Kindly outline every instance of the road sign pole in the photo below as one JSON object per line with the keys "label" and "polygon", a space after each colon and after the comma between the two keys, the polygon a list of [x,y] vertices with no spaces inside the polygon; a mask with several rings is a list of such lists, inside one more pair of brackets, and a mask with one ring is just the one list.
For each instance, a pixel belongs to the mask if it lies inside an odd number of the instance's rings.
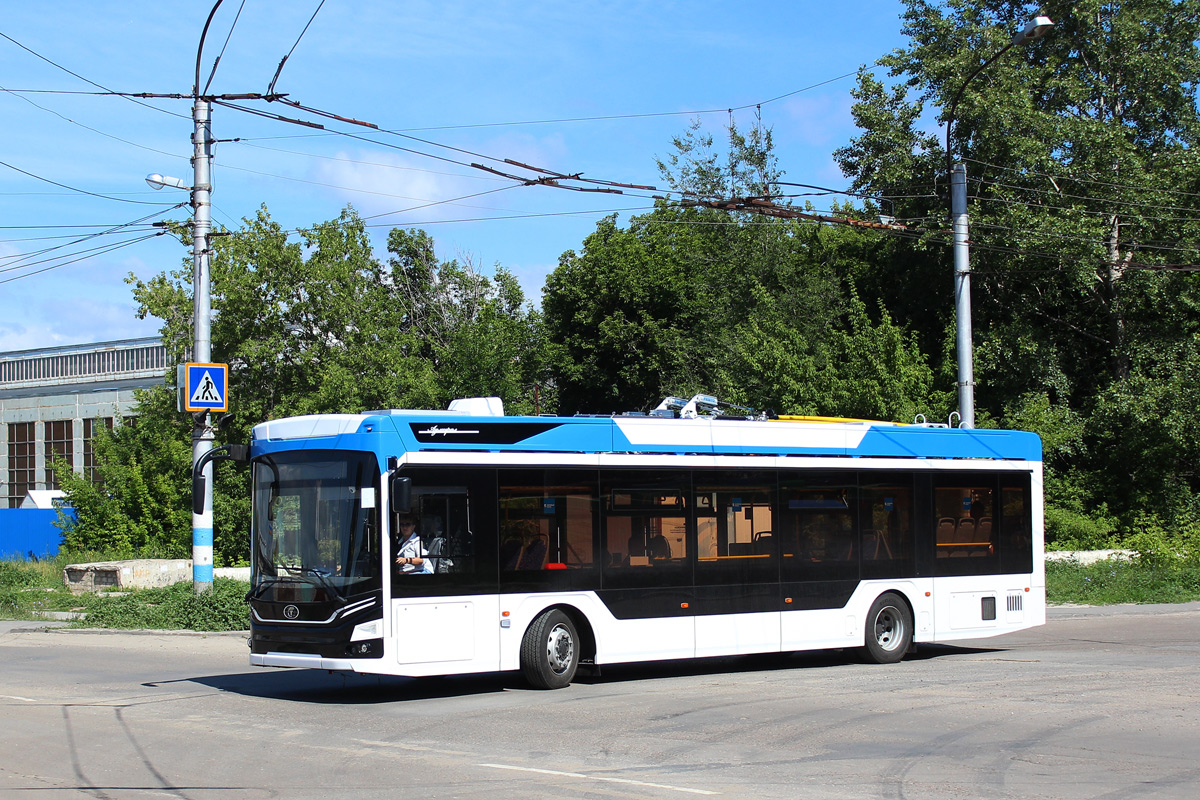
{"label": "road sign pole", "polygon": [[[211,322],[209,235],[211,228],[211,195],[210,172],[211,142],[209,102],[200,97],[198,85],[193,109],[194,181],[192,190],[194,279],[194,339],[192,359],[197,362],[209,362],[211,358],[210,326]],[[193,586],[196,595],[211,592],[213,581],[213,550],[214,530],[212,508],[213,467],[209,460],[204,467],[204,499],[201,513],[192,513],[192,534]],[[193,448],[193,469],[213,447],[213,432],[208,420],[208,410],[194,411]]]}

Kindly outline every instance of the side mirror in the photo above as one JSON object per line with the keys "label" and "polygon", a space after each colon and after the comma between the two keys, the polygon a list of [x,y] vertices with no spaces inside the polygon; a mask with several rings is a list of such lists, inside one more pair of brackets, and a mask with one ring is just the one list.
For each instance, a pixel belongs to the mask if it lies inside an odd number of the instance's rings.
{"label": "side mirror", "polygon": [[206,453],[194,466],[192,477],[192,506],[194,514],[202,514],[204,510],[205,479],[203,473],[204,469],[210,461],[224,459],[229,459],[241,462],[245,462],[249,460],[250,449],[248,445],[231,444],[215,448]]}
{"label": "side mirror", "polygon": [[411,478],[406,476],[393,475],[390,483],[391,509],[393,513],[407,513],[411,511]]}

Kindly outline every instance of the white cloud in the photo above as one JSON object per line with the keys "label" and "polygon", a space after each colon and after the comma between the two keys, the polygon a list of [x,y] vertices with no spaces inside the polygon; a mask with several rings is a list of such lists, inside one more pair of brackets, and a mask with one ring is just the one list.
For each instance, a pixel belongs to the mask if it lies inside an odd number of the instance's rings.
{"label": "white cloud", "polygon": [[412,215],[390,212],[419,211],[421,219],[451,219],[463,216],[464,207],[477,212],[491,209],[485,202],[474,203],[467,201],[457,204],[445,204],[446,200],[504,185],[502,181],[492,181],[482,172],[478,178],[468,169],[433,160],[393,154],[385,151],[340,151],[330,158],[316,160],[312,169],[312,180],[332,186],[342,202],[352,203],[363,216],[388,215],[387,222],[404,223]]}

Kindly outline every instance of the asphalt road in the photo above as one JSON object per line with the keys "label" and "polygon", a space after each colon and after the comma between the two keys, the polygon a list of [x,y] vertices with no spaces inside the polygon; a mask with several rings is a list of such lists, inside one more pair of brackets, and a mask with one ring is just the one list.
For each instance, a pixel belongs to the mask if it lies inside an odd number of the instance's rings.
{"label": "asphalt road", "polygon": [[900,665],[868,665],[846,652],[618,667],[556,692],[534,692],[513,675],[411,680],[249,668],[243,636],[22,630],[28,623],[0,623],[0,796],[7,798],[481,798],[968,798],[1198,798],[1200,785],[1200,603],[1171,606],[1052,609],[1049,624],[1034,631],[952,647],[926,646]]}

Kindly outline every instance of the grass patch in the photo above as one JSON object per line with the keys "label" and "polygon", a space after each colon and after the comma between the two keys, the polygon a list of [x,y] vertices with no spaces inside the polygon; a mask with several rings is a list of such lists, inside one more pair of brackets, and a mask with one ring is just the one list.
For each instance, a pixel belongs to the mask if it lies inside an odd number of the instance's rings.
{"label": "grass patch", "polygon": [[136,590],[119,597],[89,596],[85,597],[87,616],[83,624],[87,627],[134,629],[217,631],[236,631],[247,630],[249,626],[249,608],[244,598],[249,589],[249,583],[227,578],[214,578],[212,592],[202,595],[194,594],[192,582],[188,581],[161,588]]}
{"label": "grass patch", "polygon": [[55,559],[36,562],[14,561],[0,561],[0,619],[15,620],[41,619],[42,612],[75,610],[82,606],[80,599],[72,595],[63,585],[62,570],[66,563]]}
{"label": "grass patch", "polygon": [[1133,559],[1111,559],[1083,565],[1070,561],[1047,561],[1046,568],[1047,601],[1056,604],[1071,603],[1088,605],[1178,603],[1200,600],[1200,563],[1190,561],[1178,564],[1156,564],[1142,558]]}
{"label": "grass patch", "polygon": [[[226,578],[215,578],[211,594],[194,596],[191,581],[180,582],[170,587],[129,591],[122,596],[89,593],[74,595],[63,585],[62,572],[67,564],[80,563],[79,555],[34,562],[0,560],[0,620],[40,620],[49,611],[85,611],[86,619],[80,623],[85,626],[127,629],[184,629],[204,631],[235,631],[248,629],[249,611],[244,598],[249,589],[249,583]],[[90,560],[109,560],[99,557]]]}

